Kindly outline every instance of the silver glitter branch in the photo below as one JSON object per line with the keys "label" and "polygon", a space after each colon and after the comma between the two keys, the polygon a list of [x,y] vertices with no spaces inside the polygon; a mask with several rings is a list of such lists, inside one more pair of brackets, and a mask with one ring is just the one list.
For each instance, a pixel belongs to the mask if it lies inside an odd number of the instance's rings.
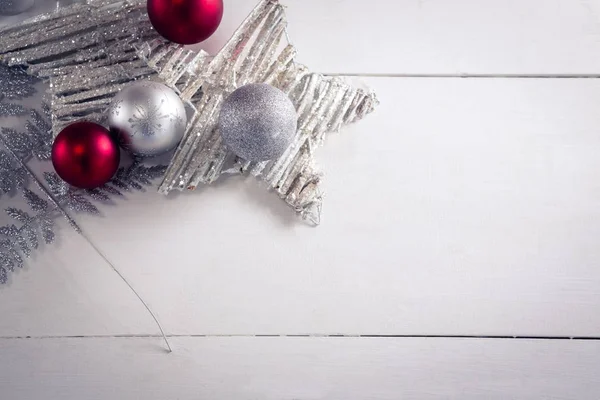
{"label": "silver glitter branch", "polygon": [[[0,226],[0,284],[6,283],[8,279],[8,272],[14,271],[15,267],[22,268],[24,264],[22,254],[27,258],[30,257],[32,248],[37,249],[39,244],[38,233],[39,229],[44,240],[48,245],[54,241],[55,235],[53,230],[55,214],[62,214],[76,231],[81,234],[94,249],[100,255],[140,301],[149,313],[157,325],[169,352],[173,351],[158,319],[147,304],[125,276],[121,273],[79,227],[66,210],[64,205],[71,210],[98,213],[98,209],[81,194],[69,187],[53,173],[46,173],[45,178],[50,188],[49,192],[42,183],[28,168],[11,147],[10,142],[0,135],[0,142],[5,145],[10,156],[19,163],[24,171],[35,183],[39,189],[46,194],[48,201],[44,200],[33,192],[23,187],[23,196],[32,210],[39,213],[35,216],[31,216],[26,212],[12,207],[5,209],[8,215],[22,224],[20,228],[14,225]],[[137,161],[129,168],[121,168],[112,183],[117,182],[125,190],[144,188],[138,183],[149,184],[150,180],[164,173],[164,167],[160,166],[148,167],[141,166]],[[111,199],[99,189],[85,192],[93,198],[100,201],[105,201]],[[122,195],[119,191],[105,184],[101,189],[109,193]]]}
{"label": "silver glitter branch", "polygon": [[60,205],[70,210],[92,214],[100,214],[99,210],[91,200],[104,203],[113,203],[113,196],[124,197],[123,191],[130,191],[135,190],[144,191],[146,186],[152,185],[152,181],[163,176],[166,169],[165,165],[151,166],[144,166],[138,160],[128,167],[121,167],[110,181],[106,184],[94,189],[78,189],[70,186],[60,179],[56,173],[52,172],[48,172],[44,173],[44,178],[50,192]]}
{"label": "silver glitter branch", "polygon": [[[0,284],[6,283],[8,278],[8,272],[18,268],[22,268],[24,264],[23,257],[28,258],[34,249],[38,249],[39,243],[38,237],[39,231],[45,243],[49,244],[54,241],[55,235],[53,228],[56,215],[62,214],[76,227],[74,222],[48,194],[50,202],[43,199],[33,192],[25,187],[28,179],[33,180],[41,191],[46,192],[43,186],[27,166],[25,161],[16,153],[19,151],[27,153],[31,149],[25,149],[16,145],[20,140],[15,133],[7,139],[4,134],[0,134],[0,144],[4,145],[6,152],[0,152],[0,162],[8,176],[19,176],[15,179],[9,179],[9,184],[1,189],[6,195],[16,189],[21,190],[28,205],[37,214],[33,217],[27,212],[10,206],[5,210],[8,215],[22,225],[18,227],[14,224],[0,226]],[[15,186],[11,187],[12,182],[15,182]],[[30,156],[26,153],[25,158]]]}
{"label": "silver glitter branch", "polygon": [[0,117],[21,116],[27,114],[27,109],[21,105],[11,101],[22,99],[31,96],[35,91],[34,85],[37,81],[35,78],[27,74],[24,70],[16,68],[11,68],[0,64]]}
{"label": "silver glitter branch", "polygon": [[115,94],[134,80],[148,78],[155,75],[155,71],[133,50],[145,41],[158,37],[149,22],[141,1],[126,2],[122,1],[91,1],[80,3],[30,19],[18,25],[1,30],[0,61],[10,66],[25,66],[29,74],[50,81],[50,90],[53,128],[55,135],[66,125],[76,120],[83,119],[102,123],[105,118],[104,112]]}
{"label": "silver glitter branch", "polygon": [[0,239],[0,284],[6,283],[9,271],[13,272],[15,268],[22,268],[24,264],[23,256],[29,257],[33,249],[37,249],[39,245],[39,234],[47,244],[54,242],[55,235],[53,229],[54,223],[54,216],[56,209],[49,206],[49,202],[43,199],[35,193],[27,189],[23,189],[23,195],[29,206],[36,214],[33,216],[26,212],[12,207],[6,209],[7,214],[17,222],[20,223],[20,228],[13,224],[4,226],[0,226],[0,234],[3,238]]}
{"label": "silver glitter branch", "polygon": [[[104,106],[119,88],[120,80],[127,81],[133,78],[150,76],[154,72],[148,68],[138,71],[114,59],[110,52],[106,53],[107,40],[114,49],[127,43],[127,39],[111,28],[114,6],[96,7],[97,13],[78,10],[78,6],[34,19],[25,24],[25,32],[17,27],[2,31],[3,44],[7,43],[0,60],[11,65],[23,65],[39,77],[51,78],[52,113],[48,107],[44,109],[46,116],[52,118],[55,130],[75,118],[101,118]],[[20,189],[30,208],[38,214],[32,216],[27,212],[11,207],[5,211],[22,226],[12,224],[0,227],[0,285],[8,281],[8,273],[23,266],[24,262],[39,245],[38,233],[47,244],[54,242],[54,218],[59,215],[65,217],[70,224],[100,255],[140,301],[156,323],[169,351],[173,351],[159,321],[148,305],[131,284],[79,227],[66,210],[99,213],[98,209],[86,196],[96,201],[109,202],[112,196],[123,196],[121,190],[143,190],[144,185],[150,185],[152,180],[164,174],[165,166],[144,167],[137,159],[132,166],[120,169],[112,181],[98,189],[83,191],[70,188],[53,173],[46,173],[44,177],[49,189],[33,174],[27,165],[27,161],[33,156],[41,160],[49,160],[53,136],[50,123],[36,111],[32,111],[26,126],[26,134],[4,129],[0,134],[0,144],[6,148],[6,152],[0,151],[0,195]],[[21,99],[34,93],[34,79],[15,68],[8,68],[0,64],[0,83],[4,92],[0,97],[0,116],[17,116],[25,113],[25,109],[18,105],[5,104],[4,98]],[[79,63],[93,63],[101,69],[114,64],[124,78],[107,79],[97,74],[82,72]],[[44,41],[53,42],[55,35],[63,36],[63,40],[49,45],[45,59],[31,49],[40,45],[44,47]],[[46,201],[25,187],[29,178],[47,196]],[[94,25],[90,29],[87,19],[106,24],[100,37]],[[65,41],[64,35],[73,30],[84,33],[84,40],[73,37]],[[84,82],[83,86],[69,87],[72,77]],[[82,53],[73,52],[75,42],[85,45]],[[127,23],[136,24],[136,11],[132,13]],[[56,111],[70,108],[73,113],[61,114]],[[22,57],[29,57],[26,63],[16,55],[19,50]],[[136,33],[144,38],[144,31],[142,26]],[[57,16],[66,16],[55,26]],[[55,28],[53,32],[44,32],[43,28]],[[97,89],[96,84],[105,85],[104,89]],[[110,15],[108,20],[103,13]]]}
{"label": "silver glitter branch", "polygon": [[[49,109],[44,107],[42,113],[35,110],[29,110],[29,118],[25,124],[25,133],[3,127],[0,131],[0,196],[7,195],[20,191],[34,214],[12,207],[6,208],[6,212],[19,226],[12,224],[0,226],[0,284],[7,281],[9,272],[24,265],[24,259],[30,257],[33,250],[37,250],[40,242],[39,237],[47,244],[53,243],[55,237],[54,220],[58,217],[63,216],[77,232],[81,234],[81,229],[66,210],[96,214],[100,213],[94,202],[110,203],[115,196],[124,197],[123,191],[142,190],[164,174],[167,166],[143,166],[138,159],[130,167],[121,167],[113,179],[107,184],[99,188],[91,190],[77,189],[69,186],[54,173],[47,172],[43,175],[45,183],[39,180],[27,165],[29,160],[34,157],[42,161],[49,161],[52,139],[51,127],[48,121]],[[38,190],[45,195],[46,201],[27,187],[32,181]]]}
{"label": "silver glitter branch", "polygon": [[0,92],[0,102],[6,99],[11,100],[18,100],[29,97],[35,93],[35,89],[34,85],[37,80],[22,69],[8,67],[0,64],[0,86],[2,89]]}

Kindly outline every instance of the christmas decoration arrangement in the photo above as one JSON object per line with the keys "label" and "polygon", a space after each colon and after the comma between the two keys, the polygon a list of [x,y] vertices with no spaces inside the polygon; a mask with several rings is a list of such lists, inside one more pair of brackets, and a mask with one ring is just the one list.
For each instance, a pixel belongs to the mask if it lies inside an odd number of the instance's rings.
{"label": "christmas decoration arrangement", "polygon": [[[6,211],[22,226],[0,227],[0,282],[6,281],[6,271],[22,265],[22,256],[28,256],[41,234],[46,243],[53,241],[53,218],[62,215],[78,230],[70,211],[98,212],[92,201],[106,202],[124,190],[141,189],[155,178],[161,178],[158,191],[167,195],[171,190],[194,190],[198,185],[214,183],[222,174],[247,174],[258,178],[305,220],[319,225],[322,201],[321,175],[314,161],[314,149],[323,144],[326,134],[365,117],[378,103],[374,93],[354,87],[344,79],[310,72],[307,67],[296,62],[296,48],[287,41],[284,7],[276,0],[262,0],[214,58],[205,52],[189,50],[185,45],[202,42],[217,30],[226,4],[219,0],[88,0],[0,30],[0,86],[5,98],[0,98],[0,116],[29,116],[24,134],[3,129],[0,140],[6,151],[0,150],[0,195],[20,190],[35,215],[11,208]],[[36,80],[48,82],[48,106],[41,111],[30,110],[12,101],[33,95]],[[41,181],[26,166],[31,157],[51,161],[56,173],[47,173]],[[168,166],[145,166],[144,161],[167,153],[175,150]],[[136,161],[128,167],[121,166],[121,149]]]}

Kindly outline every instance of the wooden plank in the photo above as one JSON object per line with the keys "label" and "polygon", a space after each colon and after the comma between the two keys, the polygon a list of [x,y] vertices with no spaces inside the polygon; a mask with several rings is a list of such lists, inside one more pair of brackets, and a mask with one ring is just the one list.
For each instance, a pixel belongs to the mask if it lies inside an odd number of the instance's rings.
{"label": "wooden plank", "polygon": [[600,70],[600,0],[575,1],[567,0],[496,0],[492,1],[462,0],[453,1],[441,0],[374,0],[369,2],[348,0],[330,1],[282,0],[288,5],[289,33],[299,52],[299,59],[316,71],[332,73],[417,74],[598,74]]}
{"label": "wooden plank", "polygon": [[90,338],[72,339],[0,340],[0,383],[3,398],[14,400],[49,399],[77,400],[148,399],[259,399],[270,400],[293,399],[367,399],[388,400],[405,399],[527,399],[585,400],[597,399],[600,388],[597,372],[600,367],[600,347],[597,341],[555,341],[429,339],[307,338],[172,338],[176,351],[165,355],[157,338]]}
{"label": "wooden plank", "polygon": [[[298,60],[317,72],[348,74],[459,74],[540,74],[544,75],[569,74],[600,74],[600,0],[499,0],[489,1],[467,0],[373,0],[368,2],[348,0],[331,1],[311,0],[281,0],[287,7],[290,39],[299,50]],[[200,46],[213,53],[219,49],[252,8],[256,0],[237,0],[234,6],[226,3],[224,21],[215,36]]]}
{"label": "wooden plank", "polygon": [[[331,73],[362,74],[598,74],[600,70],[600,0],[496,0],[492,1],[464,0],[449,1],[443,0],[374,0],[367,2],[347,0],[333,1],[309,0],[282,0],[288,7],[289,35],[299,51],[299,60],[315,71]],[[213,37],[200,46],[213,54],[217,52],[257,2],[257,0],[238,0],[234,3],[225,3],[225,14],[222,24]],[[55,1],[41,0],[31,14],[54,6]],[[22,16],[12,17],[0,17],[0,25],[17,22]]]}
{"label": "wooden plank", "polygon": [[275,195],[265,192],[253,179],[223,178],[218,184],[189,193],[176,193],[166,198],[156,193],[131,194],[128,199],[102,208],[106,218],[83,216],[79,219],[91,238],[141,291],[171,334],[433,334],[598,336],[600,329],[600,248],[596,245],[600,232],[600,115],[595,104],[600,104],[600,82],[579,80],[501,80],[377,78],[367,80],[380,94],[382,105],[374,115],[333,137],[316,155],[325,173],[324,223],[316,229],[303,225]]}

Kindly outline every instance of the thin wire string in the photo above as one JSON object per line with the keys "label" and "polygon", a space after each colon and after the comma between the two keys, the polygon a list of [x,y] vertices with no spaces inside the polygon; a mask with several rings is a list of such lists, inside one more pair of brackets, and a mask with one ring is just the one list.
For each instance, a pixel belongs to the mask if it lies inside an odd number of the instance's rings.
{"label": "thin wire string", "polygon": [[[78,226],[80,234],[120,278],[129,288],[142,304],[151,316],[155,322],[167,347],[169,353],[172,353],[172,348],[166,336],[163,328],[157,317],[146,302],[129,281],[116,267],[100,249],[90,238],[81,227]],[[69,220],[74,221],[74,220],[55,198],[53,194],[46,190],[44,186],[30,169],[25,165],[26,172],[33,178],[37,186],[47,194],[59,209]]]}
{"label": "thin wire string", "polygon": [[133,286],[108,258],[93,242],[90,238],[76,223],[73,217],[62,207],[60,203],[51,192],[52,191],[47,190],[43,184],[31,170],[27,164],[21,160],[4,139],[3,135],[0,135],[0,141],[14,159],[18,161],[26,173],[34,182],[39,189],[46,194],[47,197],[69,222],[88,243],[101,257],[130,289],[143,305],[148,312],[152,317],[159,329],[162,337],[167,347],[169,353],[173,351],[160,322],[149,306]]}
{"label": "thin wire string", "polygon": [[168,349],[169,353],[173,351],[168,340],[165,334],[161,324],[156,316],[145,301],[132,285],[125,277],[115,266],[108,258],[89,238],[84,231],[80,231],[82,236],[91,246],[106,262],[112,269],[131,290],[143,305],[154,320],[160,331],[162,337]]}

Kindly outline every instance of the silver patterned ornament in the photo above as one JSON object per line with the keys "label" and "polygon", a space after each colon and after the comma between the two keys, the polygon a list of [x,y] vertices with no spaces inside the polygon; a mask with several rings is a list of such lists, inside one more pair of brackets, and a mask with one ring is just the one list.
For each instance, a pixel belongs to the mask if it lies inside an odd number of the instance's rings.
{"label": "silver patterned ornament", "polygon": [[282,155],[292,142],[295,136],[297,127],[297,114],[294,105],[285,93],[270,85],[261,83],[259,84],[247,84],[234,91],[223,104],[219,118],[219,129],[224,141],[231,151],[248,161],[262,161],[274,159]]}
{"label": "silver patterned ornament", "polygon": [[187,119],[185,107],[178,95],[170,88],[157,82],[149,81],[142,81],[130,85],[116,95],[108,111],[108,122],[110,129],[117,137],[122,148],[136,155],[149,157],[161,155],[175,148],[183,137],[187,123]]}
{"label": "silver patterned ornament", "polygon": [[34,4],[35,0],[0,0],[0,15],[16,15],[24,12],[30,9]]}

